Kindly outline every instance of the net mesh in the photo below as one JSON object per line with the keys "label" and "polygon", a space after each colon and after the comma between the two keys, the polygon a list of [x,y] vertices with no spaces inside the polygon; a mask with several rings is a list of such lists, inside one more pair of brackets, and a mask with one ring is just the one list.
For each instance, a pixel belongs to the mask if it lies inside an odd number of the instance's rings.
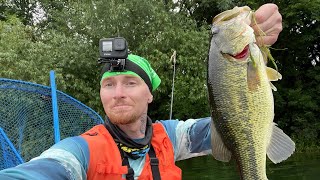
{"label": "net mesh", "polygon": [[[0,141],[2,148],[0,154],[0,169],[16,166],[15,165],[22,163],[13,159],[17,156],[10,148],[5,136],[8,137],[16,151],[21,157],[23,161],[27,161],[37,156],[54,144],[54,133],[53,116],[51,96],[51,88],[46,86],[31,83],[22,81],[0,78],[0,128],[2,128],[4,136],[0,134]],[[103,123],[103,119],[95,111],[68,95],[60,91],[57,91],[58,112],[59,120],[60,138],[63,139],[67,137],[79,135],[94,126],[94,125]]]}
{"label": "net mesh", "polygon": [[17,165],[23,162],[20,155],[17,153],[15,148],[13,147],[12,143],[8,138],[2,129],[0,127],[0,156],[3,161],[1,161],[0,165],[0,169],[5,169],[3,168],[11,167],[15,165]]}

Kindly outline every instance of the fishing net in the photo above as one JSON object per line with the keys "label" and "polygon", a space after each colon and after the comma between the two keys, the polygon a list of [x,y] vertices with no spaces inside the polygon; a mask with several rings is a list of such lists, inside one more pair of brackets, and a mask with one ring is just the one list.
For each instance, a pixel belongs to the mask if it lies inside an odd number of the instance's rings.
{"label": "fishing net", "polygon": [[[12,167],[39,155],[45,150],[54,144],[54,128],[58,129],[53,122],[53,115],[51,93],[51,88],[46,86],[31,83],[22,81],[0,78],[0,143],[1,147],[0,152],[0,170],[5,168]],[[60,139],[81,134],[95,125],[103,123],[103,119],[94,111],[85,105],[68,95],[60,91],[57,91],[57,96],[59,123]]]}
{"label": "fishing net", "polygon": [[0,128],[0,159],[2,160],[0,164],[0,170],[9,167],[11,167],[18,164],[23,163],[23,160],[21,158],[21,157],[14,147],[12,143],[8,138],[4,132],[3,129]]}

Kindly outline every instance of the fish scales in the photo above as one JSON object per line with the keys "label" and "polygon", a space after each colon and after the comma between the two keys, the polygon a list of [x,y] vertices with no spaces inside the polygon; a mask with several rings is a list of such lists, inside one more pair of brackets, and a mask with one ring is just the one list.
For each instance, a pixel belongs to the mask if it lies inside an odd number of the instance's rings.
{"label": "fish scales", "polygon": [[[213,93],[213,102],[215,103],[212,114],[217,116],[212,118],[215,119],[223,137],[225,137],[225,141],[230,149],[234,149],[232,153],[242,168],[246,169],[256,168],[264,170],[266,154],[266,150],[260,147],[266,147],[267,139],[267,135],[261,130],[267,129],[273,119],[271,115],[273,112],[273,100],[271,92],[271,88],[264,88],[264,86],[269,86],[268,82],[265,77],[261,82],[261,86],[250,92],[247,83],[247,72],[248,64],[243,64],[237,65],[238,67],[234,69],[234,62],[223,61],[224,63],[217,61],[209,62],[209,66],[214,66],[215,68],[209,68],[209,78],[211,81],[208,89]],[[240,159],[249,159],[251,163],[245,164],[241,164],[242,160]],[[266,172],[260,172],[261,175],[257,174],[253,177],[261,177]],[[256,123],[263,118],[264,123]],[[246,173],[254,172],[255,171],[247,170]],[[221,75],[223,71],[227,75]],[[241,131],[237,130],[241,127]],[[246,151],[250,153],[242,153]],[[266,99],[270,99],[267,102]],[[242,142],[238,144],[237,142]]]}
{"label": "fish scales", "polygon": [[[219,14],[214,20],[213,30],[213,35],[210,46],[208,62],[208,74],[207,81],[211,114],[213,122],[212,128],[214,128],[212,135],[212,139],[216,138],[215,135],[220,136],[226,149],[236,161],[240,172],[241,179],[267,179],[266,172],[266,155],[272,132],[274,113],[274,101],[270,81],[268,78],[264,57],[255,42],[253,31],[249,25],[252,14],[250,8],[246,7],[236,9],[232,9],[236,15],[229,11]],[[239,53],[247,47],[249,55],[245,58],[238,60],[232,56]],[[212,151],[215,157],[220,156],[218,152],[224,148]],[[226,20],[221,19],[221,16],[226,16]],[[227,162],[228,158],[222,157]],[[213,148],[216,143],[212,142]],[[228,17],[229,15],[233,18]]]}

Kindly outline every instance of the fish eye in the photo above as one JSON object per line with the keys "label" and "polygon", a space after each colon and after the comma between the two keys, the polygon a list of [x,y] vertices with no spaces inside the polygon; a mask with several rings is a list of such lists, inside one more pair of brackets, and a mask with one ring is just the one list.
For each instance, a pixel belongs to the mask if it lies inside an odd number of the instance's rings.
{"label": "fish eye", "polygon": [[212,26],[211,30],[211,34],[214,35],[218,33],[219,33],[219,28],[215,26]]}

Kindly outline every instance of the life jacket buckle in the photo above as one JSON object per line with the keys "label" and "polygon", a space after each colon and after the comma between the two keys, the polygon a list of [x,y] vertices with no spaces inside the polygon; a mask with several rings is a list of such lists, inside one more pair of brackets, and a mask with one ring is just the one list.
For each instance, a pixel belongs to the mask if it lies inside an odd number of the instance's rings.
{"label": "life jacket buckle", "polygon": [[159,160],[155,157],[150,157],[150,164],[151,166],[155,166],[159,165]]}

